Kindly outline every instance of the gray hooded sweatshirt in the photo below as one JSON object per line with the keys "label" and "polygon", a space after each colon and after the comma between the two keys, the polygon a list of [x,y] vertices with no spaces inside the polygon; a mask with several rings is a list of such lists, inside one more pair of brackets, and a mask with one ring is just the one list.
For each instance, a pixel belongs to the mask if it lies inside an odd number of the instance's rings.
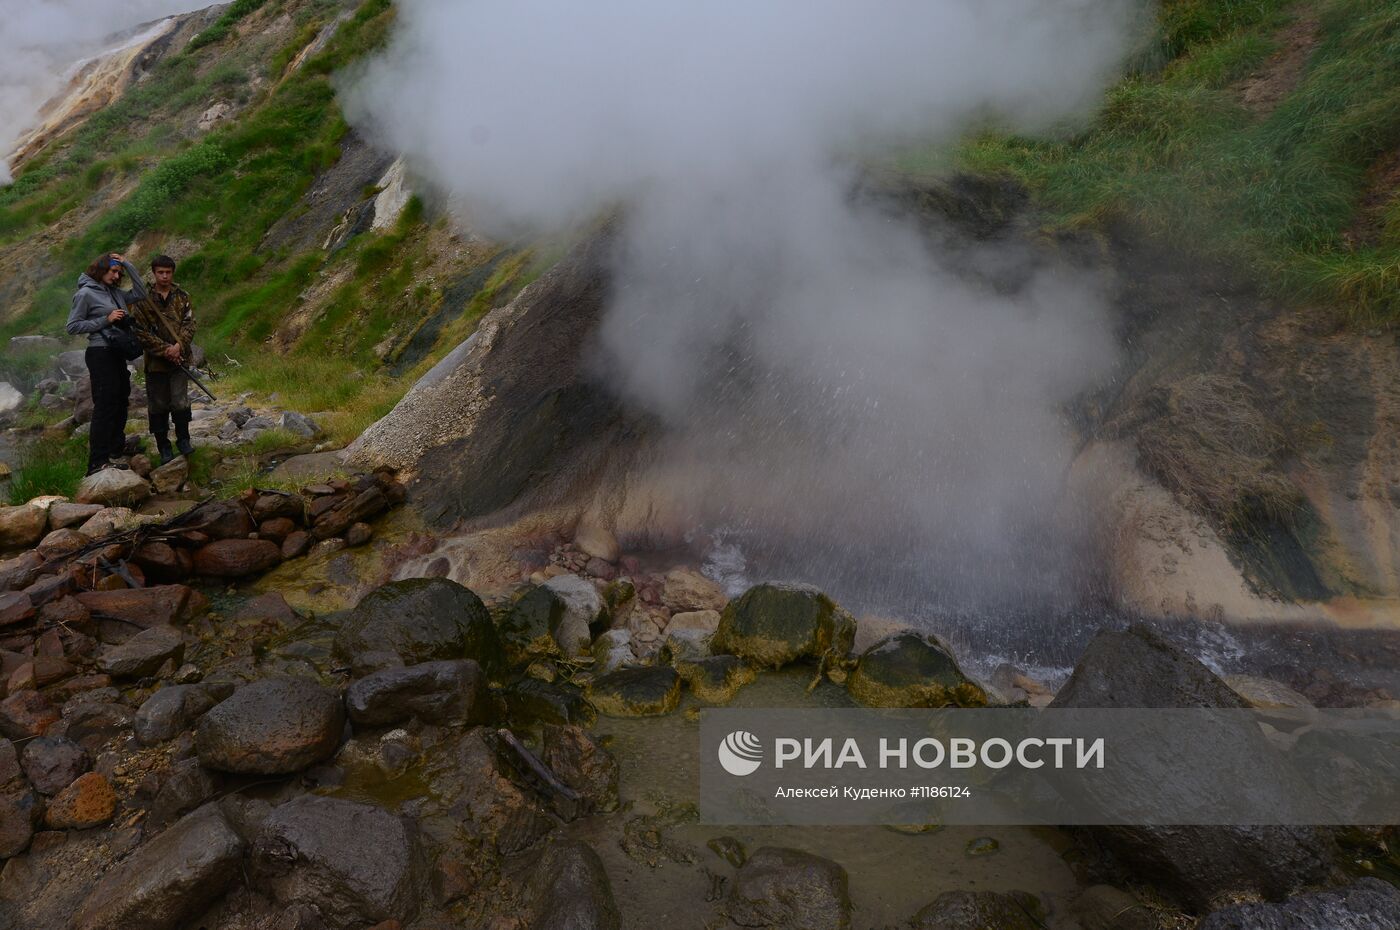
{"label": "gray hooded sweatshirt", "polygon": [[77,289],[72,300],[72,308],[67,320],[66,330],[69,335],[88,334],[89,346],[106,347],[108,343],[100,331],[108,326],[107,316],[116,308],[126,310],[130,304],[145,299],[147,294],[143,281],[137,269],[128,262],[122,261],[133,286],[130,290],[106,286],[85,273],[79,276]]}

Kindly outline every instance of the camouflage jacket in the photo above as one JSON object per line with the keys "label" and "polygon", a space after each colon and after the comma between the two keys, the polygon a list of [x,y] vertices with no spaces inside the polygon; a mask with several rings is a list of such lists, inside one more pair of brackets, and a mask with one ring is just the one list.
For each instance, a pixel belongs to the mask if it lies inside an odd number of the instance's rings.
{"label": "camouflage jacket", "polygon": [[166,301],[160,301],[153,284],[147,283],[147,298],[134,304],[129,308],[137,324],[136,331],[146,351],[145,366],[147,372],[166,372],[175,370],[175,366],[161,354],[167,346],[179,343],[182,359],[187,364],[191,357],[195,326],[190,296],[178,285],[174,285]]}

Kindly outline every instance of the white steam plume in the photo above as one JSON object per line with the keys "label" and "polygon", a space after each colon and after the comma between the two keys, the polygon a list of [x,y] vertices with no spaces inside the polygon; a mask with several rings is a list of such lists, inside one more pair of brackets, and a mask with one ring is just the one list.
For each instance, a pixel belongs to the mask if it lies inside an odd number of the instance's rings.
{"label": "white steam plume", "polygon": [[[784,2],[402,0],[393,43],[346,90],[351,121],[402,153],[480,229],[552,228],[577,222],[619,203],[627,206],[613,301],[600,335],[597,368],[628,401],[658,414],[668,427],[663,468],[686,470],[696,512],[711,523],[751,529],[794,572],[826,585],[862,581],[896,597],[934,592],[958,604],[1062,592],[1075,546],[1057,502],[1071,451],[1063,404],[1106,374],[1115,351],[1094,281],[1060,271],[1036,270],[1013,296],[971,282],[906,222],[851,196],[859,159],[901,139],[946,138],[989,117],[1029,132],[1089,113],[1126,52],[1145,7],[1136,0],[811,0]],[[957,260],[989,266],[1006,258],[973,248]]]}
{"label": "white steam plume", "polygon": [[34,126],[39,109],[68,82],[73,65],[104,50],[123,32],[151,20],[208,6],[207,0],[40,0],[0,0],[0,33],[5,47],[0,59],[0,185],[11,183],[9,156],[18,140]]}

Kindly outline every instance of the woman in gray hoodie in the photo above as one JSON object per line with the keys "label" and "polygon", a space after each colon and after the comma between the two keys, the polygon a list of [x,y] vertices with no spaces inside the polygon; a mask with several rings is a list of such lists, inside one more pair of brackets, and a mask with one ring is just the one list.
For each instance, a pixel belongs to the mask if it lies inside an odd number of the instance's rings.
{"label": "woman in gray hoodie", "polygon": [[[90,427],[88,475],[109,466],[125,467],[124,447],[130,385],[130,377],[125,355],[110,345],[103,331],[113,326],[130,326],[126,319],[129,305],[147,297],[139,271],[118,253],[105,253],[93,262],[79,278],[66,328],[69,335],[89,334],[85,361],[90,374],[93,411]],[[122,289],[118,286],[124,272],[130,276],[131,289]]]}

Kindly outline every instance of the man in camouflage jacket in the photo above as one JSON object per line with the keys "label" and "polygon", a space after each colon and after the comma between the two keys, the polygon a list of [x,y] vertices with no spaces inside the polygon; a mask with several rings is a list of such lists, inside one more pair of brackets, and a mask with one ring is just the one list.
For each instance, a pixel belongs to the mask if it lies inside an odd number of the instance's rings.
{"label": "man in camouflage jacket", "polygon": [[174,282],[175,262],[162,254],[151,262],[153,281],[147,285],[148,297],[130,308],[137,324],[135,328],[146,351],[144,356],[150,429],[155,439],[163,465],[174,458],[168,434],[169,424],[174,423],[177,449],[181,455],[190,455],[194,450],[189,435],[189,425],[192,417],[188,393],[189,381],[180,364],[191,361],[195,326],[191,300],[187,292]]}

